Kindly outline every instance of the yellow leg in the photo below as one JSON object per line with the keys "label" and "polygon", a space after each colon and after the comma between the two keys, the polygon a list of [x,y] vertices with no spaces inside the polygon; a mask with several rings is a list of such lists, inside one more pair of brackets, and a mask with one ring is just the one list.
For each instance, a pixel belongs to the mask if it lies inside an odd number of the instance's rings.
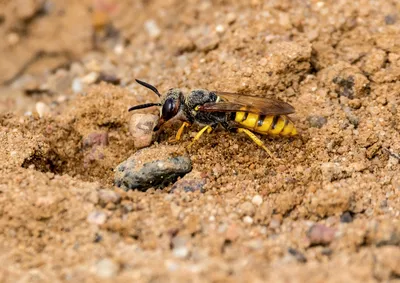
{"label": "yellow leg", "polygon": [[185,127],[189,127],[191,125],[187,122],[183,122],[183,123],[179,129],[176,135],[175,141],[176,140],[177,141],[179,141],[183,132]]}
{"label": "yellow leg", "polygon": [[187,147],[188,148],[189,148],[193,145],[195,141],[197,141],[206,130],[208,132],[206,133],[211,133],[212,129],[213,130],[211,126],[208,125],[206,126],[197,133],[193,140]]}
{"label": "yellow leg", "polygon": [[264,144],[254,133],[249,130],[242,128],[238,128],[237,131],[238,133],[242,133],[242,132],[248,135],[256,144],[264,149],[270,156],[274,161],[276,161],[275,157],[273,155]]}

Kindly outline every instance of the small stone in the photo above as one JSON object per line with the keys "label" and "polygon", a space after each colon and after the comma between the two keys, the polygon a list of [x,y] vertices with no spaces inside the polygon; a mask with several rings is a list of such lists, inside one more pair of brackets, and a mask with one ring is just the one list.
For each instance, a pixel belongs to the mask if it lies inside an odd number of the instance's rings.
{"label": "small stone", "polygon": [[95,268],[97,276],[105,279],[110,278],[112,278],[116,276],[119,270],[119,268],[117,264],[112,259],[106,258],[104,259],[103,259],[98,262],[97,263]]}
{"label": "small stone", "polygon": [[255,239],[251,240],[245,243],[245,245],[246,247],[251,249],[254,250],[258,250],[262,248],[263,246],[263,241],[260,239]]}
{"label": "small stone", "polygon": [[333,240],[334,239],[336,230],[334,229],[321,224],[316,224],[311,227],[307,233],[307,236],[309,240],[311,245],[326,245],[330,244]]}
{"label": "small stone", "polygon": [[376,143],[374,144],[368,148],[366,152],[366,156],[368,159],[372,159],[377,154],[381,147],[381,144],[380,143]]}
{"label": "small stone", "polygon": [[79,94],[83,92],[83,86],[82,82],[80,78],[75,78],[74,80],[73,78],[71,89],[72,87],[72,90],[75,94]]}
{"label": "small stone", "polygon": [[14,6],[15,4],[15,15],[18,19],[23,20],[25,21],[30,19],[36,15],[42,8],[45,3],[45,1],[24,0],[16,0]]}
{"label": "small stone", "polygon": [[99,197],[99,201],[101,205],[108,205],[106,204],[111,203],[118,204],[121,200],[121,195],[113,190],[103,189],[98,192]]}
{"label": "small stone", "polygon": [[383,106],[387,104],[387,99],[385,97],[381,96],[377,98],[376,101],[382,105],[383,105]]}
{"label": "small stone", "polygon": [[204,186],[206,185],[207,181],[207,174],[197,171],[192,171],[174,184],[170,192],[171,193],[173,193],[177,191],[190,192],[197,192],[204,193]]}
{"label": "small stone", "polygon": [[198,50],[201,51],[207,52],[217,48],[218,45],[220,40],[216,33],[211,33],[206,35],[205,35],[198,38],[194,42]]}
{"label": "small stone", "polygon": [[243,222],[250,225],[253,224],[253,218],[249,216],[245,216],[243,219]]}
{"label": "small stone", "polygon": [[359,109],[361,106],[361,100],[357,98],[354,98],[356,99],[350,100],[348,102],[349,106],[354,109]]}
{"label": "small stone", "polygon": [[16,33],[12,32],[7,35],[6,39],[9,45],[12,46],[16,45],[20,40],[20,36]]}
{"label": "small stone", "polygon": [[159,118],[158,116],[150,114],[146,114],[135,113],[131,117],[129,124],[129,130],[133,138],[134,146],[139,149],[141,148],[148,147],[153,141],[156,137],[157,133],[153,131],[154,128],[158,122]]}
{"label": "small stone", "polygon": [[297,261],[303,263],[307,262],[307,258],[304,255],[304,254],[297,250],[292,248],[289,248],[288,251],[288,253],[294,257]]}
{"label": "small stone", "polygon": [[272,215],[269,225],[269,228],[273,229],[277,229],[281,226],[282,220],[283,218],[281,214],[276,214]]}
{"label": "small stone", "polygon": [[340,222],[345,223],[351,223],[353,220],[353,218],[350,212],[347,211],[343,213],[340,217]]}
{"label": "small stone", "polygon": [[180,36],[174,43],[176,48],[176,52],[179,56],[180,55],[186,52],[190,52],[194,50],[195,50],[196,47],[192,40],[189,37],[185,36]]}
{"label": "small stone", "polygon": [[224,33],[225,29],[223,25],[217,25],[215,29],[217,33],[221,34]]}
{"label": "small stone", "polygon": [[263,202],[263,198],[259,195],[255,195],[252,199],[252,203],[257,206],[260,206]]}
{"label": "small stone", "polygon": [[172,252],[175,257],[183,259],[189,256],[190,251],[187,245],[188,244],[188,240],[186,237],[182,236],[176,236],[171,240]]}
{"label": "small stone", "polygon": [[237,225],[235,224],[231,224],[227,229],[225,233],[225,239],[231,242],[233,242],[238,239],[240,235],[240,231]]}
{"label": "small stone", "polygon": [[178,258],[186,258],[189,254],[189,249],[185,247],[177,247],[179,248],[174,248],[173,251],[173,255]]}
{"label": "small stone", "polygon": [[161,35],[161,31],[154,19],[149,19],[151,20],[147,20],[144,24],[146,30],[148,34],[151,38],[157,38]]}
{"label": "small stone", "polygon": [[397,20],[397,16],[394,14],[388,14],[390,15],[386,15],[384,18],[386,26],[387,25],[391,25],[395,24]]}
{"label": "small stone", "polygon": [[255,212],[255,208],[254,208],[253,204],[247,201],[245,202],[244,202],[240,205],[240,209],[241,215],[246,216],[253,216]]}
{"label": "small stone", "polygon": [[38,114],[40,118],[51,115],[50,114],[50,109],[48,105],[42,102],[37,102],[35,107]]}
{"label": "small stone", "polygon": [[324,162],[326,163],[322,163],[320,168],[321,168],[322,177],[323,181],[327,181],[329,182],[342,179],[350,176],[352,171],[347,168],[342,167],[339,163],[328,162]]}
{"label": "small stone", "polygon": [[366,239],[367,244],[373,244],[379,246],[394,245],[392,246],[400,245],[400,228],[399,221],[395,219],[391,220],[392,219],[387,219],[380,221],[372,221],[368,226],[368,231]]}
{"label": "small stone", "polygon": [[354,125],[355,128],[358,127],[359,123],[359,118],[352,112],[350,108],[346,106],[345,108],[344,106],[344,110],[346,114],[346,118],[348,119],[350,123]]}
{"label": "small stone", "polygon": [[116,45],[115,46],[113,50],[116,55],[122,55],[124,53],[125,49],[124,45],[120,43]]}
{"label": "small stone", "polygon": [[101,211],[93,211],[88,215],[87,220],[89,223],[97,225],[101,225],[105,223],[107,219],[107,217],[105,213]]}
{"label": "small stone", "polygon": [[97,80],[99,76],[99,73],[97,72],[92,72],[88,74],[81,79],[81,82],[88,85],[91,84],[95,83]]}
{"label": "small stone", "polygon": [[84,138],[82,143],[84,148],[92,147],[95,146],[107,146],[108,144],[108,133],[106,132],[94,132],[92,133],[91,133]]}
{"label": "small stone", "polygon": [[326,118],[322,116],[316,115],[312,115],[314,116],[308,116],[307,119],[310,125],[310,127],[318,128],[322,128],[327,122],[327,118]]}
{"label": "small stone", "polygon": [[115,172],[114,183],[115,185],[124,189],[124,190],[137,189],[144,191],[151,187],[158,188],[162,188],[175,181],[191,171],[192,167],[190,158],[186,156],[177,156],[176,152],[180,152],[178,146],[163,146],[165,147],[153,148],[146,148],[138,151],[128,159],[117,166],[114,171]]}

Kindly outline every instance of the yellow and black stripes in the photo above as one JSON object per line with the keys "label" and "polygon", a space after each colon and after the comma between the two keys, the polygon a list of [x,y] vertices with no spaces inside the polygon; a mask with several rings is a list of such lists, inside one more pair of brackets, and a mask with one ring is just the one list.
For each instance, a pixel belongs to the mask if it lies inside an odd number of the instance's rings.
{"label": "yellow and black stripes", "polygon": [[292,121],[285,115],[266,116],[252,113],[244,112],[236,112],[235,114],[234,121],[243,127],[260,134],[269,135],[292,136],[297,135],[297,131]]}

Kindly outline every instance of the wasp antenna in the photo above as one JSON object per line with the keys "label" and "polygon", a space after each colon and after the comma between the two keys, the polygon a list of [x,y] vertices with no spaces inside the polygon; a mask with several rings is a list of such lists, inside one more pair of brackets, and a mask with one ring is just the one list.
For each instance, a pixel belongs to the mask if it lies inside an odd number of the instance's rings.
{"label": "wasp antenna", "polygon": [[135,106],[129,108],[128,111],[131,111],[141,109],[148,108],[154,106],[161,106],[161,104],[159,103],[146,103],[148,104],[144,104]]}
{"label": "wasp antenna", "polygon": [[137,79],[135,79],[137,83],[138,83],[147,88],[151,90],[155,93],[160,97],[161,97],[161,95],[158,91],[157,88],[147,83]]}

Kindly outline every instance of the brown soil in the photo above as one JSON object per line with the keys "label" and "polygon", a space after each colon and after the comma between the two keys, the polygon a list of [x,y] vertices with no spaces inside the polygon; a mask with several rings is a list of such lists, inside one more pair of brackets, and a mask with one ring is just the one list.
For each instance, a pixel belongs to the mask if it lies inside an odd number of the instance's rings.
{"label": "brown soil", "polygon": [[[75,1],[0,1],[0,140],[0,263],[0,282],[106,281],[119,282],[396,282],[400,279],[400,22],[400,2],[394,0],[368,1],[241,1],[115,1],[111,0]],[[203,137],[189,153],[195,171],[208,175],[204,193],[170,189],[125,192],[113,186],[113,169],[136,151],[129,133],[130,105],[156,101],[156,96],[134,82],[135,77],[150,82],[163,92],[172,87],[185,89],[205,88],[279,98],[292,104],[297,109],[293,119],[301,135],[295,139],[263,138],[280,161],[276,163],[246,137],[219,130]],[[167,125],[152,148],[155,155],[162,153],[179,125]],[[188,145],[196,127],[183,134],[180,151]],[[142,112],[158,113],[156,109]]]}

